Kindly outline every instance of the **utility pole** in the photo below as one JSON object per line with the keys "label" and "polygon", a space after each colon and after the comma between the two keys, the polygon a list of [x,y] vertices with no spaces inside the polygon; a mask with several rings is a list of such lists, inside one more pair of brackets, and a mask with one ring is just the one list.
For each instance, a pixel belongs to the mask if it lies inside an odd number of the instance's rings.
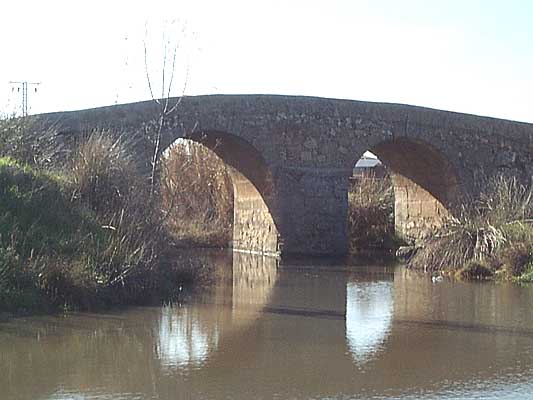
{"label": "utility pole", "polygon": [[10,81],[10,84],[15,86],[11,87],[13,92],[16,86],[18,92],[22,91],[22,113],[24,117],[28,115],[28,87],[34,87],[34,92],[37,92],[37,86],[40,85],[40,82],[17,81],[16,81]]}

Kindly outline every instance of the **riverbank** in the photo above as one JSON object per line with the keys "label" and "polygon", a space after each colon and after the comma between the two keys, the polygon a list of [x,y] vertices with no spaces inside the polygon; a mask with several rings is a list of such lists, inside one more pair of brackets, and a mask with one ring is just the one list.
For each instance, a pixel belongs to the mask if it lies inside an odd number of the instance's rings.
{"label": "riverbank", "polygon": [[[227,247],[231,239],[233,215],[233,190],[230,178],[221,160],[201,145],[190,142],[179,142],[164,155],[160,167],[160,184],[148,187],[146,177],[131,158],[127,143],[104,132],[93,132],[80,140],[79,147],[69,155],[63,164],[53,169],[39,162],[18,128],[0,127],[0,180],[0,313],[45,313],[64,309],[91,310],[123,305],[132,305],[174,300],[185,285],[199,285],[210,280],[210,273],[201,260],[187,257],[182,249],[194,247]],[[531,189],[502,178],[487,186],[487,192],[474,207],[464,207],[459,217],[450,219],[443,227],[417,246],[408,259],[407,267],[435,274],[453,275],[462,278],[498,278],[526,282],[533,282],[533,195]],[[352,182],[348,196],[348,227],[350,254],[365,255],[369,249],[391,255],[400,244],[394,230],[394,194],[390,179],[361,176]]]}
{"label": "riverbank", "polygon": [[533,188],[523,185],[513,178],[499,176],[487,182],[485,191],[476,202],[463,206],[456,217],[449,219],[441,228],[417,245],[407,263],[407,267],[435,274],[452,275],[459,278],[494,279],[512,280],[520,283],[533,282]]}
{"label": "riverbank", "polygon": [[170,300],[176,296],[179,288],[198,280],[201,270],[194,260],[181,259],[163,225],[162,216],[142,186],[141,177],[129,161],[121,157],[120,145],[104,135],[94,135],[86,141],[65,168],[52,171],[29,165],[10,157],[0,157],[0,312],[13,314],[46,313],[62,310],[90,310],[122,305],[142,304],[148,302]]}

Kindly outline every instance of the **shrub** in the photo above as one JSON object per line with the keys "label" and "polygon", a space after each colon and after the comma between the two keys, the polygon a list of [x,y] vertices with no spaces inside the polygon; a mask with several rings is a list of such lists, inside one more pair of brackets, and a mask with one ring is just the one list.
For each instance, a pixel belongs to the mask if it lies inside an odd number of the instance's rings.
{"label": "shrub", "polygon": [[514,242],[505,247],[500,253],[499,258],[503,267],[513,276],[519,276],[525,273],[533,259],[533,242],[528,243],[520,242]]}
{"label": "shrub", "polygon": [[358,249],[373,248],[390,248],[395,247],[397,241],[395,237],[394,218],[394,194],[392,184],[389,177],[381,178],[376,178],[372,175],[364,175],[353,180],[348,195],[348,231],[350,243],[350,250],[355,253]]}
{"label": "shrub", "polygon": [[86,253],[97,247],[99,242],[105,237],[99,225],[70,203],[63,181],[47,173],[37,171],[10,158],[1,158],[0,163],[0,227],[0,250],[2,254],[3,272],[4,282],[3,286],[0,290],[7,297],[6,303],[13,309],[41,309],[37,304],[59,304],[64,302],[58,294],[65,291],[66,283],[62,284],[62,290],[54,290],[59,275],[72,287],[83,287],[87,280],[65,279],[71,275],[71,265]]}
{"label": "shrub", "polygon": [[21,118],[12,117],[0,118],[0,156],[8,156],[29,165],[42,167],[47,165],[62,151],[58,147],[58,143],[53,140],[56,132],[53,125],[44,131],[40,129],[34,124],[35,120],[31,117]]}
{"label": "shrub", "polygon": [[457,270],[463,267],[471,261],[482,262],[494,255],[497,250],[504,244],[505,238],[501,229],[493,226],[487,221],[475,215],[465,213],[459,218],[450,219],[435,235],[426,239],[408,265],[416,268],[433,271],[442,270]]}
{"label": "shrub", "polygon": [[161,189],[162,199],[162,208],[167,215],[166,224],[175,237],[183,241],[187,240],[198,245],[207,245],[226,246],[232,237],[233,215],[233,188],[231,179],[222,160],[212,151],[200,144],[190,141],[178,141],[168,150],[162,163]]}
{"label": "shrub", "polygon": [[142,287],[146,285],[146,277],[155,267],[168,241],[162,226],[162,215],[151,200],[147,183],[132,160],[130,144],[108,132],[93,132],[80,147],[72,162],[73,180],[73,199],[93,210],[95,219],[105,233],[104,240],[99,242],[93,253],[89,252],[85,261],[87,268],[91,270],[98,287],[103,288],[110,287],[122,289],[120,296],[133,296]]}
{"label": "shrub", "polygon": [[494,225],[498,226],[518,221],[523,221],[533,217],[533,188],[522,184],[514,177],[508,177],[503,175],[499,175],[488,180],[486,191],[481,194],[478,207],[480,213]]}
{"label": "shrub", "polygon": [[470,260],[466,265],[457,271],[456,276],[462,279],[483,279],[491,277],[494,275],[494,268],[484,262]]}
{"label": "shrub", "polygon": [[4,311],[17,313],[40,312],[48,310],[51,304],[45,293],[41,288],[38,281],[39,275],[33,270],[32,265],[33,260],[24,260],[13,247],[0,245],[0,311]]}
{"label": "shrub", "polygon": [[0,309],[18,312],[27,310],[36,311],[53,307],[87,309],[118,304],[134,304],[161,298],[162,294],[173,295],[180,282],[201,276],[194,271],[195,266],[179,268],[160,261],[174,257],[172,244],[163,227],[164,215],[150,196],[147,183],[130,158],[128,144],[108,132],[92,132],[69,161],[69,169],[52,173],[35,168],[9,157],[0,158],[0,289]]}
{"label": "shrub", "polygon": [[[89,137],[87,143],[82,144],[77,160],[73,161],[75,178],[61,177],[41,172],[8,158],[0,159],[0,249],[4,252],[2,274],[4,278],[0,292],[11,308],[21,308],[22,301],[15,301],[14,294],[20,293],[22,297],[37,293],[52,305],[87,309],[99,304],[119,303],[140,293],[139,286],[150,280],[149,275],[166,243],[155,212],[151,211],[145,191],[134,189],[132,182],[141,181],[141,177],[135,175],[132,168],[120,157],[120,144],[99,134]],[[21,282],[27,283],[21,288]]]}
{"label": "shrub", "polygon": [[53,176],[46,173],[39,172],[10,158],[1,158],[0,163],[0,196],[2,200],[0,204],[0,243],[5,247],[11,246],[21,257],[26,258],[46,252],[52,253],[57,252],[72,254],[78,249],[79,238],[97,229],[96,225],[85,217],[77,210],[71,207],[63,189],[62,183]]}
{"label": "shrub", "polygon": [[86,140],[79,147],[73,158],[71,171],[74,185],[73,197],[80,200],[98,213],[109,211],[114,212],[127,205],[135,188],[140,189],[139,174],[131,156],[131,150],[122,137],[114,137],[110,132],[102,131],[95,131],[90,134]]}
{"label": "shrub", "polygon": [[427,239],[415,256],[409,262],[409,266],[426,270],[462,270],[470,265],[481,264],[493,270],[505,266],[512,275],[520,274],[524,270],[525,250],[532,246],[533,231],[527,224],[532,215],[533,207],[533,198],[531,188],[520,184],[513,178],[499,176],[489,181],[485,192],[481,194],[479,200],[470,206],[463,206],[458,217],[450,218],[444,226],[437,231],[434,236]]}
{"label": "shrub", "polygon": [[520,283],[533,283],[533,260],[530,260],[530,261],[527,265],[524,271],[521,275],[516,278],[516,281]]}

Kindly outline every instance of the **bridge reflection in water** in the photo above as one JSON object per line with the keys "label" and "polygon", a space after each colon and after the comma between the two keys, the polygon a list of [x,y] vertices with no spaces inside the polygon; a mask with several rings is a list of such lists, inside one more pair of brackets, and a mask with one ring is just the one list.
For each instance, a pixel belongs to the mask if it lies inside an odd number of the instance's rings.
{"label": "bridge reflection in water", "polygon": [[530,317],[533,289],[507,285],[443,282],[437,283],[399,268],[380,266],[350,266],[315,260],[281,265],[273,258],[236,253],[217,253],[210,257],[218,282],[212,289],[196,296],[180,306],[138,308],[110,314],[75,314],[68,317],[41,317],[15,320],[0,324],[0,395],[1,399],[132,398],[273,398],[373,397],[415,398],[424,396],[446,398],[490,397],[496,393],[518,396],[533,391],[533,322]]}
{"label": "bridge reflection in water", "polygon": [[238,252],[228,253],[221,257],[219,252],[214,252],[208,261],[214,264],[216,283],[212,291],[202,296],[198,301],[186,307],[166,307],[161,309],[158,337],[158,355],[163,368],[199,368],[217,348],[221,337],[228,336],[239,329],[244,329],[257,319],[262,308],[268,304],[269,298],[277,279],[277,266],[278,262],[276,258]]}
{"label": "bridge reflection in water", "polygon": [[393,282],[347,282],[346,295],[347,293],[346,306],[346,341],[351,354],[357,364],[363,364],[368,361],[377,356],[377,352],[384,347],[387,338],[391,331],[394,308],[394,289]]}

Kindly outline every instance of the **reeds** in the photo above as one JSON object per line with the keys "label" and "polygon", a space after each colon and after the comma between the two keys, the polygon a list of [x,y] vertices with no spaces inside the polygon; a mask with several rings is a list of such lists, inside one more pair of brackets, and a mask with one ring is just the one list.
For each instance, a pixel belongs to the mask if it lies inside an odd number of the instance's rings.
{"label": "reeds", "polygon": [[192,264],[177,267],[170,262],[161,262],[173,252],[172,241],[163,226],[163,212],[150,199],[145,177],[138,172],[131,160],[127,143],[106,132],[92,132],[79,147],[64,170],[52,174],[30,167],[11,158],[0,158],[0,310],[20,311],[62,307],[84,309],[120,304],[138,303],[173,293],[160,288],[177,287],[194,273]]}
{"label": "reeds", "polygon": [[222,162],[211,152],[199,145],[190,144],[185,148],[180,142],[171,150],[163,163],[161,181],[156,194],[161,194],[161,201],[154,201],[149,189],[149,178],[142,174],[131,156],[135,153],[128,141],[108,131],[95,131],[87,135],[54,174],[26,164],[22,153],[10,146],[23,128],[2,125],[2,153],[12,153],[21,159],[3,157],[0,162],[0,310],[21,311],[62,307],[87,309],[116,304],[135,304],[155,299],[169,300],[181,285],[193,280],[206,279],[205,268],[187,257],[180,257],[169,230],[176,232],[175,237],[192,237],[192,241],[225,246],[231,237],[233,192],[229,176]]}
{"label": "reeds", "polygon": [[369,173],[353,179],[348,194],[348,231],[350,248],[350,252],[355,253],[361,250],[370,249],[374,249],[389,250],[395,247],[397,241],[395,237],[394,220],[394,192],[390,177],[376,178],[373,173]]}
{"label": "reeds", "polygon": [[513,276],[519,276],[525,272],[533,259],[533,228],[531,224],[533,216],[533,192],[531,187],[522,184],[512,177],[498,176],[487,181],[485,192],[481,194],[478,200],[462,207],[458,212],[458,216],[450,218],[434,235],[428,238],[410,261],[408,266],[429,271],[458,271],[461,275],[466,267],[483,265],[494,273],[501,270]]}
{"label": "reeds", "polygon": [[141,183],[139,174],[127,142],[121,137],[116,138],[106,131],[94,131],[80,145],[75,153],[71,163],[71,174],[73,182],[73,199],[80,200],[98,213],[110,212],[114,213],[123,209],[131,202],[136,190],[140,190]]}
{"label": "reeds", "polygon": [[183,140],[175,143],[166,153],[162,163],[161,192],[162,208],[167,217],[165,222],[169,230],[176,239],[189,245],[226,247],[232,237],[233,215],[233,188],[229,174],[223,161],[210,150],[198,143]]}

